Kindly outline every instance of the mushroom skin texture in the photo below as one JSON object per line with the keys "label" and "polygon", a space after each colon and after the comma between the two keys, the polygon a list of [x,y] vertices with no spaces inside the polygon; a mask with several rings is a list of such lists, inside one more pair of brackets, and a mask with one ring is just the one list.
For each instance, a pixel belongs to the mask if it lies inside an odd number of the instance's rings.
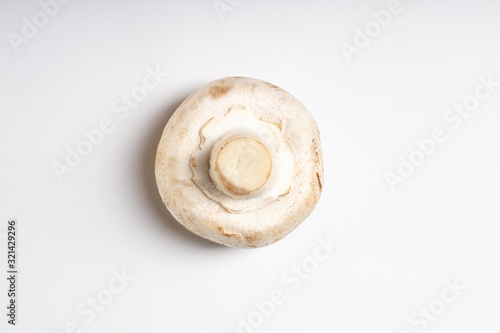
{"label": "mushroom skin texture", "polygon": [[165,205],[175,219],[185,228],[201,237],[226,246],[241,248],[256,248],[271,244],[285,237],[310,215],[319,200],[323,184],[323,162],[318,128],[310,112],[294,96],[274,85],[257,79],[242,77],[228,77],[211,82],[192,93],[177,109],[166,125],[158,146],[155,165],[155,174],[160,195]]}

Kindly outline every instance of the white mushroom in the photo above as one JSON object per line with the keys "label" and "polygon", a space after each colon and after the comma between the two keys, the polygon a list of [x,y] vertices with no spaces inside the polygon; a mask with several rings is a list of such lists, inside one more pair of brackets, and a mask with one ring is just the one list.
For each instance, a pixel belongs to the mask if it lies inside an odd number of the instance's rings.
{"label": "white mushroom", "polygon": [[271,244],[283,238],[300,224],[312,211],[320,197],[323,181],[323,169],[319,133],[316,124],[309,111],[294,97],[278,87],[257,79],[237,77],[230,77],[214,81],[192,93],[177,109],[166,125],[158,147],[155,169],[157,184],[163,201],[170,212],[185,228],[202,237],[227,246],[246,248],[260,247]]}

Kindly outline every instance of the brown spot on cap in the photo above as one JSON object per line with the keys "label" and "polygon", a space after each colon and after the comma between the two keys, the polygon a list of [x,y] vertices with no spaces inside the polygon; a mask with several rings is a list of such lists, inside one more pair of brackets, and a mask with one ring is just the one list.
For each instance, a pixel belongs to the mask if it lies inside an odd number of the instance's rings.
{"label": "brown spot on cap", "polygon": [[275,85],[267,82],[265,82],[266,85],[271,88],[277,90],[282,90],[282,89]]}
{"label": "brown spot on cap", "polygon": [[250,245],[255,242],[260,240],[261,238],[261,236],[256,234],[250,234],[248,235],[244,235],[244,237],[248,243],[248,245]]}
{"label": "brown spot on cap", "polygon": [[241,238],[241,235],[240,235],[233,233],[226,232],[224,228],[221,226],[216,227],[218,228],[219,232],[221,232],[224,236],[232,238]]}
{"label": "brown spot on cap", "polygon": [[320,172],[316,172],[316,174],[317,178],[320,191],[322,190],[322,185],[323,187],[321,177],[319,173]]}
{"label": "brown spot on cap", "polygon": [[212,99],[216,99],[219,98],[227,93],[232,87],[231,85],[225,85],[224,82],[221,82],[221,85],[211,87],[209,90],[209,93]]}

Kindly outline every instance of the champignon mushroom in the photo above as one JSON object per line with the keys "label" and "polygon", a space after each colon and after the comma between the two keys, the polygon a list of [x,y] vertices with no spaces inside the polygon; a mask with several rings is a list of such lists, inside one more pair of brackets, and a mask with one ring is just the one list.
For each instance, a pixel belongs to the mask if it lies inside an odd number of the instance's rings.
{"label": "champignon mushroom", "polygon": [[188,230],[202,237],[226,246],[244,248],[252,248],[266,246],[283,238],[299,225],[313,210],[319,199],[323,183],[323,167],[319,133],[312,115],[297,99],[279,87],[257,79],[241,77],[230,77],[214,81],[192,93],[178,108],[167,123],[158,146],[155,168],[156,180],[162,200],[174,218]]}

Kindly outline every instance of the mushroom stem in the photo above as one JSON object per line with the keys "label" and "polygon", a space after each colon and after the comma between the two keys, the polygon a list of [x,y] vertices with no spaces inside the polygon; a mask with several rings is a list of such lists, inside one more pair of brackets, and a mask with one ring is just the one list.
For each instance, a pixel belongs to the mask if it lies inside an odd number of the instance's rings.
{"label": "mushroom stem", "polygon": [[214,183],[219,190],[231,196],[245,196],[258,190],[264,186],[268,180],[272,169],[272,159],[269,150],[261,143],[255,139],[247,137],[240,137],[230,140],[221,146],[217,145],[213,147],[210,169],[210,175]]}

